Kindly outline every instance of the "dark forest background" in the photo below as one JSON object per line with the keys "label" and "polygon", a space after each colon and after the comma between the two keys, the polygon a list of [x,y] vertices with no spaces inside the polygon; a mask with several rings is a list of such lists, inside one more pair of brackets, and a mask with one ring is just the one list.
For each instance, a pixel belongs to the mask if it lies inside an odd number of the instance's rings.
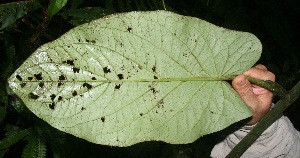
{"label": "dark forest background", "polygon": [[[258,63],[263,64],[271,71],[275,73],[277,82],[289,91],[300,79],[300,8],[300,1],[296,0],[255,0],[251,1],[241,0],[167,0],[163,1],[157,0],[70,0],[56,13],[49,6],[51,2],[47,0],[16,1],[0,0],[0,83],[0,141],[9,136],[13,137],[0,145],[0,157],[30,157],[34,156],[39,157],[183,157],[208,157],[213,146],[226,135],[226,130],[208,135],[191,144],[183,145],[172,145],[162,142],[144,142],[126,148],[110,147],[93,144],[86,141],[58,131],[34,116],[15,95],[9,93],[6,88],[7,79],[23,62],[37,48],[43,44],[54,40],[75,26],[114,13],[145,10],[164,10],[164,3],[167,10],[189,16],[197,17],[219,26],[231,29],[253,33],[261,40],[263,47],[262,56]],[[289,117],[296,129],[300,130],[300,101],[299,99],[283,113]],[[2,149],[4,143],[8,146]],[[275,103],[279,98],[274,98]],[[13,1],[13,5],[7,5]]]}

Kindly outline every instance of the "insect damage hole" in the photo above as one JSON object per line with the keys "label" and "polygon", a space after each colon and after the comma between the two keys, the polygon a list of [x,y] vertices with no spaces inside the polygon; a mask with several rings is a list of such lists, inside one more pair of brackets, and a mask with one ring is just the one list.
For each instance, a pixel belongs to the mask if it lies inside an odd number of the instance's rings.
{"label": "insect damage hole", "polygon": [[75,67],[73,67],[73,72],[75,73],[79,73],[80,69]]}
{"label": "insect damage hole", "polygon": [[93,88],[91,87],[93,86],[87,83],[83,83],[83,87],[85,87],[89,89]]}
{"label": "insect damage hole", "polygon": [[38,80],[42,80],[43,79],[42,76],[42,72],[38,73],[40,74],[34,74],[35,79]]}
{"label": "insect damage hole", "polygon": [[101,117],[101,121],[104,122],[105,122],[105,117],[103,117],[105,116]]}
{"label": "insect damage hole", "polygon": [[59,78],[60,82],[61,81],[66,79],[64,75],[60,75]]}
{"label": "insect damage hole", "polygon": [[122,84],[117,84],[116,86],[115,84],[115,89],[120,89],[121,85]]}
{"label": "insect damage hole", "polygon": [[44,82],[40,82],[39,85],[40,88],[43,88],[44,86]]}
{"label": "insect damage hole", "polygon": [[51,94],[50,97],[52,101],[55,99],[56,95],[55,94]]}
{"label": "insect damage hole", "polygon": [[124,79],[124,78],[123,74],[117,74],[117,75],[119,79],[120,80]]}
{"label": "insect damage hole", "polygon": [[74,97],[77,95],[77,91],[73,91],[72,94]]}
{"label": "insect damage hole", "polygon": [[110,73],[111,71],[108,67],[104,67],[103,70],[104,73]]}
{"label": "insect damage hole", "polygon": [[31,92],[31,93],[28,94],[29,98],[34,99],[35,99],[35,100],[39,98],[39,96]]}
{"label": "insect damage hole", "polygon": [[130,34],[132,32],[132,28],[131,27],[127,27],[127,30]]}
{"label": "insect damage hole", "polygon": [[53,110],[55,107],[55,103],[53,101],[50,105],[49,103],[49,108]]}
{"label": "insect damage hole", "polygon": [[20,75],[16,75],[16,78],[20,81],[22,81],[22,77]]}

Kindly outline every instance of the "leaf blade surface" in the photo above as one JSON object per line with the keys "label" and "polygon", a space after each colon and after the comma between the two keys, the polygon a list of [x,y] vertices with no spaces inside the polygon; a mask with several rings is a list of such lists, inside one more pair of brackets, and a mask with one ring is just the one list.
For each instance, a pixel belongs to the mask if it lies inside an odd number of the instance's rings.
{"label": "leaf blade surface", "polygon": [[152,12],[133,12],[113,15],[76,27],[58,39],[42,46],[33,53],[9,79],[10,86],[13,90],[35,114],[56,128],[95,143],[116,146],[128,146],[142,141],[157,140],[179,144],[192,142],[203,135],[218,131],[237,121],[251,116],[251,111],[226,81],[224,81],[249,69],[260,57],[261,45],[258,39],[252,34],[224,29],[199,19],[187,17],[164,11],[154,11]]}

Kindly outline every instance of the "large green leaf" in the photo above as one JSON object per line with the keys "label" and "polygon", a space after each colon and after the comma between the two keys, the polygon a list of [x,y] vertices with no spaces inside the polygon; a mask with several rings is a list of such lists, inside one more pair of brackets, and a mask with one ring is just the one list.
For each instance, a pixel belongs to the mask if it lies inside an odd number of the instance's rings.
{"label": "large green leaf", "polygon": [[251,116],[251,111],[248,107],[225,80],[239,74],[248,69],[259,59],[262,47],[259,41],[253,34],[234,31],[215,26],[205,21],[196,18],[183,16],[164,11],[154,11],[152,12],[133,12],[113,15],[76,27],[58,39],[39,48],[21,65],[9,79],[9,84],[13,91],[21,98],[31,111],[51,125],[61,130],[95,143],[117,146],[128,146],[142,141],[159,140],[171,143],[189,143],[206,134],[218,131],[237,121]]}

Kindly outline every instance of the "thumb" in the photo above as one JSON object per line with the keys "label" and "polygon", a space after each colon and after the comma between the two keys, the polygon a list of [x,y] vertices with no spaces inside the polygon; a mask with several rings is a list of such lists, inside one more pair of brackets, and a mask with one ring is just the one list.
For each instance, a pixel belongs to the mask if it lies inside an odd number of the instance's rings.
{"label": "thumb", "polygon": [[256,95],[254,94],[251,83],[248,80],[245,75],[239,75],[232,81],[232,85],[235,90],[236,90],[239,95],[244,101],[248,105],[253,108],[251,109],[256,108],[252,106],[258,105],[257,104],[258,100]]}

